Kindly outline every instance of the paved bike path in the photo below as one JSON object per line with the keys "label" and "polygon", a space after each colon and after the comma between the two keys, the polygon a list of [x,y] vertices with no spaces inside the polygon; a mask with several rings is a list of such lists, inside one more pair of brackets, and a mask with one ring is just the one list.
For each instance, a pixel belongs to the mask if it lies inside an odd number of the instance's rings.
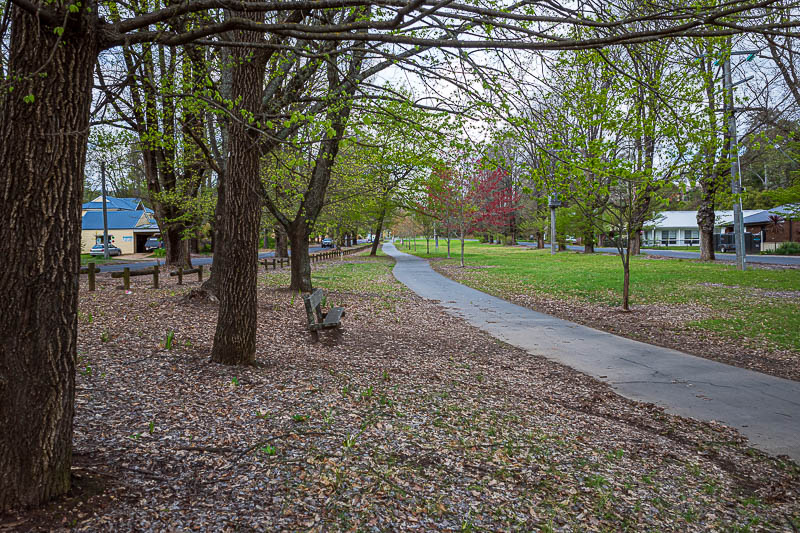
{"label": "paved bike path", "polygon": [[620,394],[632,399],[656,404],[675,414],[706,420],[714,420],[736,428],[758,448],[774,454],[785,454],[800,462],[800,382],[783,379],[624,338],[524,308],[458,283],[434,271],[426,260],[399,251],[388,242],[382,249],[397,260],[393,272],[396,278],[422,297],[439,301],[450,313],[462,318],[499,339],[532,353],[557,361],[608,383]]}

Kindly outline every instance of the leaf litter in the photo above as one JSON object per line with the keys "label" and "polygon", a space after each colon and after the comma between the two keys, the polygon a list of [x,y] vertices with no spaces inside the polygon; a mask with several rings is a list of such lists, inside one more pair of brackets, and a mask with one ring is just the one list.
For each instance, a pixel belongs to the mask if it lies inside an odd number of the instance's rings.
{"label": "leaf litter", "polygon": [[[81,287],[74,451],[76,476],[103,480],[103,489],[82,503],[67,499],[51,507],[45,521],[27,523],[28,529],[107,531],[134,530],[294,531],[641,530],[705,531],[710,529],[791,530],[799,525],[800,471],[792,461],[755,451],[733,428],[670,415],[655,406],[623,399],[604,384],[568,368],[504,344],[411,293],[392,278],[390,259],[358,259],[314,265],[315,273],[331,281],[327,303],[346,307],[341,335],[323,334],[316,343],[306,331],[302,298],[285,290],[286,273],[260,275],[257,366],[228,368],[208,361],[216,322],[217,304],[188,301],[182,297],[198,283],[177,286],[169,279],[156,291],[140,278],[132,280],[132,295],[116,290],[117,281],[100,275],[96,293]],[[7,522],[25,529],[25,512]]]}

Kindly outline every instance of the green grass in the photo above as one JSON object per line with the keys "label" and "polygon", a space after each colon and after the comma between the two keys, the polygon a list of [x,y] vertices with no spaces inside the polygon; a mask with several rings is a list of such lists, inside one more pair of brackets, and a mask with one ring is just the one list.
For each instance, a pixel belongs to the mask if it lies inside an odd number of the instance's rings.
{"label": "green grass", "polygon": [[[662,260],[640,257],[631,258],[631,304],[698,304],[715,311],[716,318],[690,323],[694,327],[715,331],[732,338],[746,337],[755,341],[766,339],[780,347],[800,351],[800,306],[797,299],[769,296],[749,289],[761,289],[769,291],[800,291],[800,269],[774,270],[752,269],[742,272],[730,265],[676,259]],[[465,246],[466,284],[499,296],[509,292],[515,293],[532,292],[555,297],[615,306],[621,304],[622,266],[619,256],[607,254],[588,255],[572,252],[561,252],[552,257],[547,250],[487,245],[468,241]],[[460,242],[452,241],[452,259],[444,261],[455,266],[459,264]],[[446,257],[446,244],[440,241],[440,250],[431,252],[430,257]],[[424,258],[429,256],[418,245],[416,255]],[[468,269],[472,266],[487,266],[496,268]],[[403,245],[401,251],[414,253]]]}
{"label": "green grass", "polygon": [[90,262],[94,262],[96,264],[106,264],[111,263],[115,261],[112,257],[107,260],[102,256],[92,256],[89,254],[81,254],[81,265],[85,265]]}

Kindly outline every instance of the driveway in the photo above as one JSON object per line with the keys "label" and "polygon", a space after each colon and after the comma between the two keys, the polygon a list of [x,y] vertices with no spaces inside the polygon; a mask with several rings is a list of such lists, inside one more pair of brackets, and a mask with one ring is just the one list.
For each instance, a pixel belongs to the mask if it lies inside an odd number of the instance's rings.
{"label": "driveway", "polygon": [[[747,255],[745,260],[749,263],[770,264],[800,267],[800,256],[760,255]],[[643,254],[665,257],[696,260],[700,258],[699,252],[671,250],[659,250],[641,249]],[[718,252],[714,255],[718,261],[733,262],[736,260],[736,255],[729,253],[722,254]],[[617,253],[616,248],[599,247],[594,249],[598,252],[613,253]],[[583,246],[568,245],[567,248],[574,251],[583,251]],[[531,247],[536,247],[536,242],[528,242],[518,241],[518,244]]]}
{"label": "driveway", "polygon": [[631,399],[657,404],[673,414],[720,422],[735,428],[750,439],[753,446],[774,454],[786,454],[800,462],[800,383],[771,376],[620,337],[521,307],[460,284],[435,272],[424,259],[399,252],[393,244],[386,243],[382,249],[397,260],[393,272],[396,278],[424,298],[438,300],[449,313],[460,317],[497,338],[531,353],[554,360],[606,382],[620,394]]}

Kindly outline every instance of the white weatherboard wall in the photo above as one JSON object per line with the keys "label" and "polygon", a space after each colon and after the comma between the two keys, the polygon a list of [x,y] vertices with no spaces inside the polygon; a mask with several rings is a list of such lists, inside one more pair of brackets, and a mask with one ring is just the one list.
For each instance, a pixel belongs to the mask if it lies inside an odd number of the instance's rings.
{"label": "white weatherboard wall", "polygon": [[[666,245],[683,246],[699,246],[699,228],[697,222],[697,211],[663,211],[645,226],[644,235],[644,242],[649,245],[662,246]],[[733,210],[728,210],[716,211],[715,233],[720,233],[723,226],[731,223],[733,219]],[[745,210],[742,215],[746,217],[761,212],[761,210]]]}

